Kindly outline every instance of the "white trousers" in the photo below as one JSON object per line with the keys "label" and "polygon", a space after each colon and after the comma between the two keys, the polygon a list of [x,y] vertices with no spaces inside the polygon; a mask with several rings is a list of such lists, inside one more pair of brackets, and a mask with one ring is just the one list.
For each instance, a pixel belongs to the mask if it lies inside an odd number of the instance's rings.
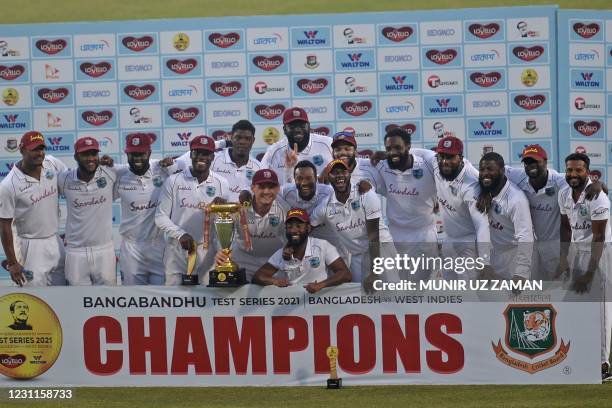
{"label": "white trousers", "polygon": [[163,261],[163,256],[165,248],[165,241],[153,241],[139,242],[123,238],[120,248],[119,267],[122,279],[122,285],[164,285],[165,281],[165,269]]}
{"label": "white trousers", "polygon": [[14,244],[17,259],[22,266],[33,273],[33,277],[32,281],[27,282],[25,286],[61,286],[66,284],[64,273],[64,267],[65,255],[63,242],[57,234],[50,237],[38,239],[32,239],[14,236]]}
{"label": "white trousers", "polygon": [[113,243],[111,242],[100,246],[75,248],[73,247],[66,247],[66,258],[65,267],[66,279],[70,285],[75,286],[102,285],[108,285],[113,286],[117,284],[116,273],[116,258]]}

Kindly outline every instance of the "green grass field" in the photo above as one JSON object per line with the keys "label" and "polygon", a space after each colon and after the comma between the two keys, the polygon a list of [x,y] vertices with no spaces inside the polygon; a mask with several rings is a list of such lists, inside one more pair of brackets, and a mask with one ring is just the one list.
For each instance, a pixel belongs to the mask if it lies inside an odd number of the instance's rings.
{"label": "green grass field", "polygon": [[[612,383],[603,385],[565,386],[411,386],[347,387],[341,390],[326,390],[322,387],[226,388],[84,388],[74,389],[75,399],[54,402],[32,401],[8,401],[6,389],[0,390],[0,406],[57,407],[189,407],[243,407],[264,406],[269,408],[314,407],[324,408],[417,406],[422,407],[487,407],[491,406],[544,407],[609,407],[612,401]],[[268,2],[217,0],[106,0],[102,1],[82,0],[26,0],[14,1],[0,0],[3,24],[97,20],[209,17],[216,16],[353,12],[506,6],[558,4],[563,8],[611,9],[611,0],[592,0],[588,2],[573,0],[552,1],[532,0],[509,1],[475,0],[441,0],[437,2],[409,2],[405,0],[380,0],[368,2],[349,0],[323,0]]]}

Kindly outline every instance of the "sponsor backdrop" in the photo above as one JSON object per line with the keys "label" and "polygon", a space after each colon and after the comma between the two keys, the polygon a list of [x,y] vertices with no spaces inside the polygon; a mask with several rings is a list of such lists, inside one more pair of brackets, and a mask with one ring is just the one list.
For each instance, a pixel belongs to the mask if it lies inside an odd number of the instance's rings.
{"label": "sponsor backdrop", "polygon": [[[18,139],[25,130],[38,129],[46,135],[49,152],[73,166],[73,142],[84,134],[99,139],[103,152],[124,163],[125,135],[140,130],[156,134],[155,157],[186,152],[191,137],[203,133],[222,138],[236,120],[248,118],[257,126],[255,154],[282,137],[282,110],[293,105],[305,107],[316,132],[328,135],[340,130],[354,129],[360,149],[379,149],[386,128],[400,125],[412,134],[415,146],[432,147],[443,135],[455,135],[465,141],[467,158],[475,162],[487,151],[498,151],[512,164],[518,164],[523,145],[539,141],[551,154],[551,162],[556,164],[556,43],[555,38],[556,6],[435,11],[284,16],[22,25],[0,25],[0,178],[5,176],[18,156]],[[117,205],[114,222],[119,223],[119,209]]]}
{"label": "sponsor backdrop", "polygon": [[[244,287],[235,291],[154,287],[111,288],[107,287],[84,287],[74,290],[55,288],[29,289],[14,294],[7,288],[0,288],[0,370],[2,387],[24,387],[23,379],[35,378],[36,386],[78,385],[99,386],[183,386],[296,385],[324,386],[331,367],[325,351],[330,344],[338,347],[338,373],[345,385],[430,383],[467,384],[599,383],[599,321],[583,316],[599,316],[599,304],[583,302],[522,304],[491,303],[485,309],[477,302],[461,303],[461,296],[413,296],[397,295],[363,296],[356,284],[349,284],[311,296],[301,288],[268,288]],[[21,321],[16,324],[10,304]],[[575,330],[577,320],[582,322],[581,330]]]}
{"label": "sponsor backdrop", "polygon": [[561,157],[573,152],[585,152],[591,159],[591,176],[609,180],[612,175],[612,11],[560,10],[558,14],[558,28],[559,44],[564,44],[559,50],[559,117],[560,121],[559,144]]}

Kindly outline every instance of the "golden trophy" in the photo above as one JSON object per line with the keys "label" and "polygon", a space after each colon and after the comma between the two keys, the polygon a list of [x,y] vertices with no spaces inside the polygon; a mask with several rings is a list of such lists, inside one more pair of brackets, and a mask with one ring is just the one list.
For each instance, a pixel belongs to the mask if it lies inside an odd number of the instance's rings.
{"label": "golden trophy", "polygon": [[204,247],[208,248],[208,224],[210,221],[210,213],[215,215],[214,225],[218,240],[220,244],[222,252],[228,257],[228,261],[215,267],[209,274],[209,287],[237,287],[247,283],[245,269],[238,266],[231,258],[231,245],[235,236],[236,228],[235,230],[236,216],[238,215],[241,227],[246,237],[249,237],[248,226],[244,216],[240,217],[244,208],[240,203],[225,203],[223,204],[211,204],[207,206],[206,211],[204,230],[205,236]]}
{"label": "golden trophy", "polygon": [[342,378],[338,378],[337,369],[338,348],[335,346],[329,346],[326,351],[326,354],[329,360],[330,366],[330,377],[327,381],[327,389],[338,389],[342,387]]}
{"label": "golden trophy", "polygon": [[197,251],[196,250],[196,245],[194,244],[191,251],[188,254],[187,273],[182,275],[182,285],[186,285],[191,286],[199,284],[198,278],[198,274],[193,274],[195,268]]}

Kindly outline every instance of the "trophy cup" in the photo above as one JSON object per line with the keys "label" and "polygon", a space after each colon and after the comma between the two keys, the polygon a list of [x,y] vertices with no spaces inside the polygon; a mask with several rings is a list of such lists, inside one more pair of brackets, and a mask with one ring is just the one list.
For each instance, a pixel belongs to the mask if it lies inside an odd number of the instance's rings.
{"label": "trophy cup", "polygon": [[191,286],[198,285],[199,283],[197,274],[193,274],[195,268],[196,262],[196,256],[197,252],[196,249],[196,245],[194,244],[191,251],[188,255],[187,269],[187,273],[182,275],[182,285]]}
{"label": "trophy cup", "polygon": [[[227,262],[217,266],[209,274],[209,287],[237,287],[247,283],[245,269],[238,266],[231,258],[231,245],[234,238],[235,229],[234,226],[235,222],[234,215],[240,213],[242,205],[238,203],[227,203],[223,204],[210,204],[207,208],[207,214],[214,214],[216,217],[214,221],[215,230],[223,253],[229,258]],[[240,226],[247,228],[246,235],[248,235],[248,226],[243,218]],[[209,229],[205,227],[205,235]]]}
{"label": "trophy cup", "polygon": [[326,351],[326,354],[329,360],[330,366],[330,377],[327,381],[327,389],[338,389],[342,387],[342,378],[338,378],[337,372],[337,368],[338,348],[335,346],[329,346]]}

